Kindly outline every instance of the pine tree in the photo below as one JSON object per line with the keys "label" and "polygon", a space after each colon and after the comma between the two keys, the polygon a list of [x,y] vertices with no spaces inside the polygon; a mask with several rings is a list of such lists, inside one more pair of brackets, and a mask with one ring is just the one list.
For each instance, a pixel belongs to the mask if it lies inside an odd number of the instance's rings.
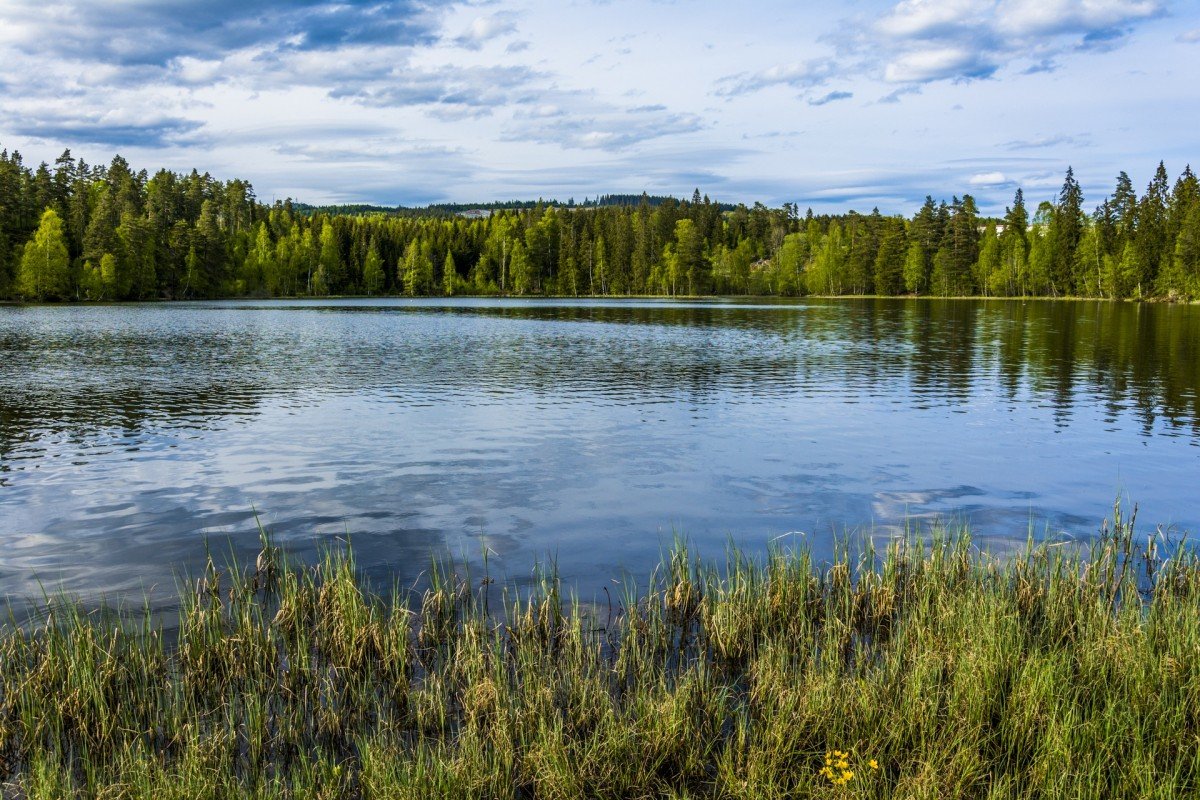
{"label": "pine tree", "polygon": [[[1029,244],[1028,233],[1029,219],[1022,190],[1018,188],[1015,193],[1013,205],[1006,209],[1003,232],[999,236],[1000,254],[1002,265],[1004,289],[1002,293],[1007,296],[1025,295],[1027,291]],[[998,282],[993,284],[993,291],[999,293]]]}
{"label": "pine tree", "polygon": [[875,260],[874,269],[875,292],[884,295],[898,295],[904,290],[904,267],[907,247],[904,221],[899,218],[888,218]]}
{"label": "pine tree", "polygon": [[931,275],[932,292],[940,296],[952,296],[957,294],[957,282],[955,272],[955,259],[952,247],[944,243],[935,253]]}
{"label": "pine tree", "polygon": [[1064,183],[1060,192],[1051,225],[1052,253],[1050,268],[1050,282],[1052,294],[1070,294],[1078,291],[1079,281],[1074,273],[1076,261],[1076,251],[1083,236],[1084,220],[1082,209],[1083,198],[1081,189],[1074,176],[1073,169],[1068,167]]}
{"label": "pine tree", "polygon": [[705,291],[707,280],[706,264],[703,255],[703,240],[699,231],[691,219],[679,219],[675,225],[675,256],[677,260],[676,267],[686,282],[688,294],[695,295]]}
{"label": "pine tree", "polygon": [[1138,295],[1151,294],[1156,284],[1162,261],[1170,250],[1167,240],[1168,177],[1164,165],[1161,161],[1138,206],[1134,241],[1137,249],[1136,260],[1141,268],[1136,290]]}

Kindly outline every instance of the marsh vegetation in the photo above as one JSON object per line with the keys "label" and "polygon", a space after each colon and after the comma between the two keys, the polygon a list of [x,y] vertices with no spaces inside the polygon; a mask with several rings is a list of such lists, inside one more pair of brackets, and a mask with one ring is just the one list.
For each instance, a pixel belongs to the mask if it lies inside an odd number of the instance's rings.
{"label": "marsh vegetation", "polygon": [[1035,545],[1001,558],[982,551],[966,530],[931,529],[923,535],[840,548],[834,560],[819,564],[804,549],[775,551],[759,562],[734,553],[721,565],[698,562],[680,543],[645,585],[587,604],[568,596],[550,571],[530,591],[502,591],[485,577],[434,566],[419,596],[368,590],[349,551],[329,552],[317,565],[293,565],[268,543],[254,568],[209,569],[183,588],[177,631],[168,633],[136,614],[94,615],[59,601],[32,627],[8,627],[0,637],[0,771],[9,797],[493,797],[498,798],[771,797],[1183,797],[1200,790],[1200,561],[1185,548],[1168,555],[1157,535],[1142,536],[1119,510],[1090,546]]}

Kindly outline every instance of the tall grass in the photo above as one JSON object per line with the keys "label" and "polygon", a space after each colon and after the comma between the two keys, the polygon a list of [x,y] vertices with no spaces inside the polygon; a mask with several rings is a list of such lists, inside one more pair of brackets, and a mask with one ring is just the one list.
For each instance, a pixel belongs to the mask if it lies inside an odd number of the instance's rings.
{"label": "tall grass", "polygon": [[882,552],[841,550],[831,563],[817,564],[805,550],[775,551],[759,562],[734,553],[723,565],[700,564],[681,544],[640,592],[587,607],[565,596],[552,574],[530,593],[506,596],[503,610],[485,608],[489,588],[439,567],[418,604],[365,592],[350,552],[331,552],[315,567],[292,567],[269,545],[252,571],[208,569],[184,594],[176,640],[168,643],[147,614],[94,618],[67,604],[54,605],[36,630],[10,626],[0,634],[0,776],[7,797],[155,798],[712,798],[1192,797],[1200,795],[1200,562],[1184,549],[1163,563],[1152,539],[1142,542],[1118,510],[1113,523],[1087,551],[1034,545],[1001,560],[978,550],[967,531],[934,530],[922,541],[890,541]]}

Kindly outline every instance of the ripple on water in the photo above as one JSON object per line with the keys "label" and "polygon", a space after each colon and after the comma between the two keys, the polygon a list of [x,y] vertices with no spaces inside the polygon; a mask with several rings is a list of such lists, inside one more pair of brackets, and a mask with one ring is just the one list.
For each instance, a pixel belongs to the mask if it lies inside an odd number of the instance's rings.
{"label": "ripple on water", "polygon": [[0,594],[30,595],[42,580],[82,594],[128,594],[172,584],[174,574],[201,564],[206,548],[254,557],[258,518],[304,558],[350,534],[369,573],[416,579],[435,550],[478,560],[484,541],[510,578],[520,580],[535,560],[550,558],[585,594],[622,571],[643,577],[677,531],[687,534],[701,553],[718,555],[730,539],[757,550],[773,538],[799,530],[820,547],[849,525],[893,531],[939,519],[967,519],[996,542],[1062,531],[1089,537],[1118,491],[1139,500],[1143,517],[1194,530],[1200,523],[1191,498],[1200,433],[1200,365],[1170,355],[1200,338],[1200,308],[1175,308],[1167,325],[1160,309],[1126,304],[880,301],[774,303],[503,301],[454,299],[443,301],[262,301],[179,305],[0,308]]}

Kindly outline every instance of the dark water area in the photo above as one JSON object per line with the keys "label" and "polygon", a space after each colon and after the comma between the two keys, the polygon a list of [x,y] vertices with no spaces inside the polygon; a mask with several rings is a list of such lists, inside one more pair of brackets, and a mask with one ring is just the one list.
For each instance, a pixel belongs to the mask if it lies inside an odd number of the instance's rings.
{"label": "dark water area", "polygon": [[179,575],[199,572],[206,553],[252,559],[259,542],[254,514],[285,548],[305,559],[349,536],[365,573],[384,584],[410,585],[439,553],[487,566],[503,583],[527,580],[535,563],[550,561],[588,599],[627,574],[642,580],[679,533],[706,557],[720,557],[731,541],[753,552],[806,540],[821,553],[850,528],[884,538],[937,518],[968,522],[996,550],[1035,537],[1091,538],[1119,493],[1139,503],[1142,530],[1200,531],[1200,307],[1079,302],[845,300],[786,302],[455,300],[254,301],[186,304],[0,308],[0,597],[25,598],[62,590],[85,598],[171,606]]}

